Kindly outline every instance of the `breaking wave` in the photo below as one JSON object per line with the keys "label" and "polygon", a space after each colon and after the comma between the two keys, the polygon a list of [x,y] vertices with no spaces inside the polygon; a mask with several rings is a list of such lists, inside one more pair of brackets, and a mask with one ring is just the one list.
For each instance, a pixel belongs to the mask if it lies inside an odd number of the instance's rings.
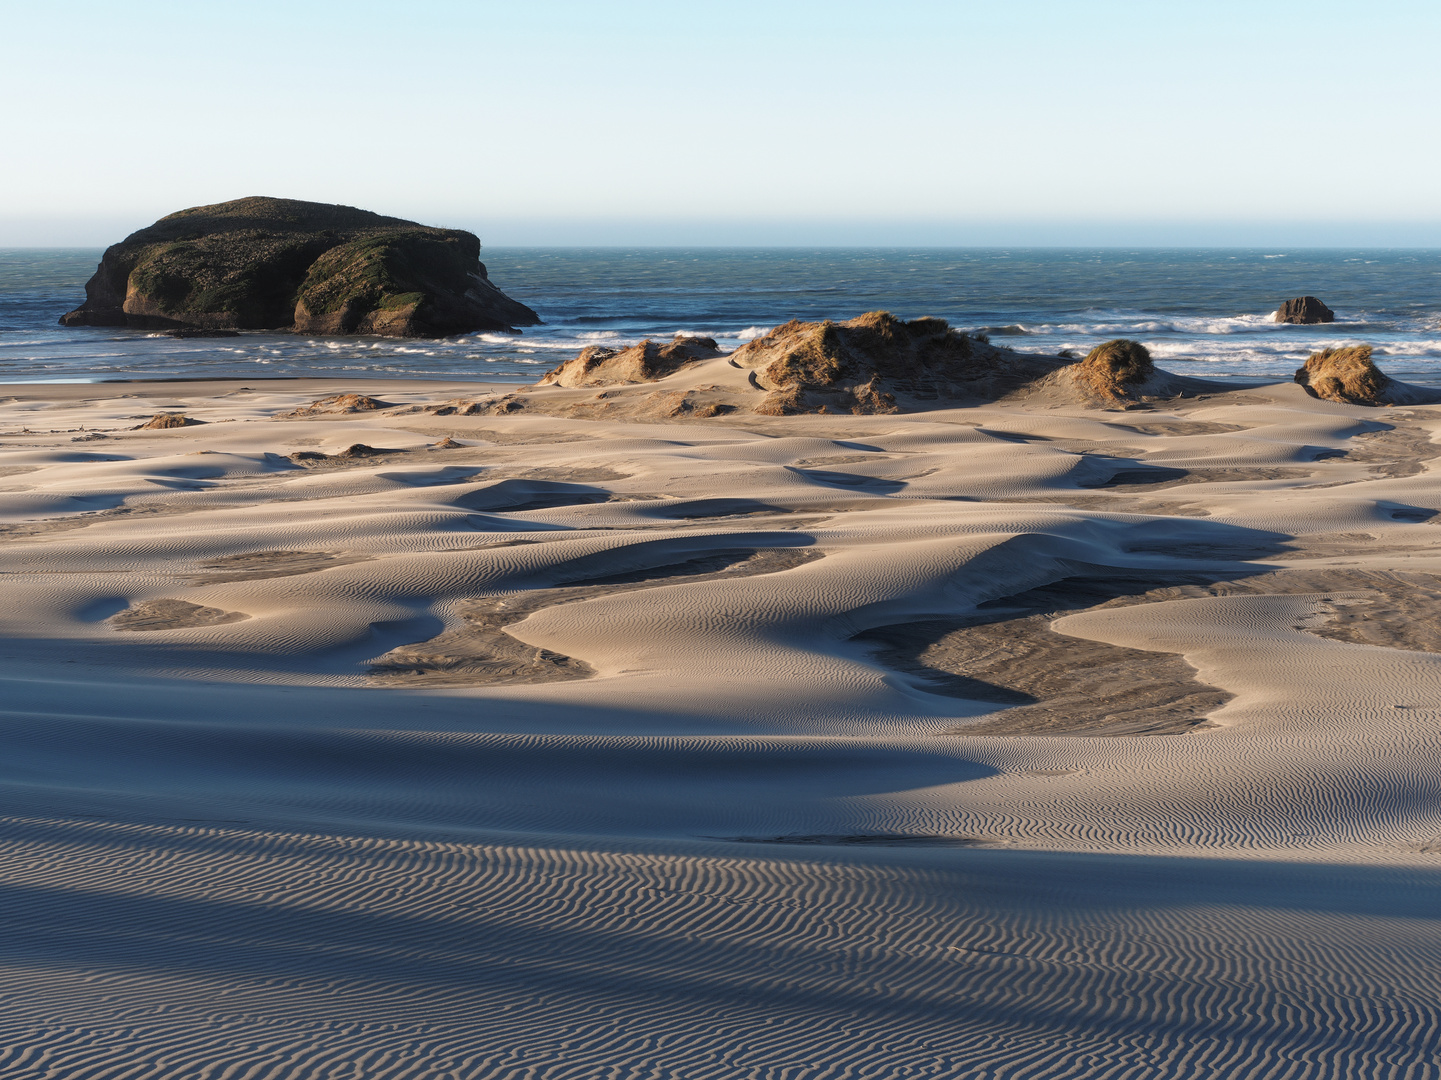
{"label": "breaking wave", "polygon": [[[623,347],[647,338],[667,340],[678,332],[713,337],[722,349],[733,350],[791,319],[846,319],[866,311],[889,310],[905,318],[936,316],[1019,349],[1053,356],[1065,349],[1079,355],[1116,336],[1139,339],[1164,363],[1242,376],[1287,376],[1312,350],[1329,345],[1368,342],[1399,378],[1441,384],[1441,252],[968,250],[716,249],[687,252],[685,260],[666,250],[487,249],[487,264],[496,283],[547,320],[520,333],[484,332],[435,341],[358,338],[335,339],[260,332],[222,339],[179,339],[152,332],[57,327],[56,317],[77,304],[100,252],[8,252],[0,279],[0,380],[247,376],[264,367],[266,376],[336,376],[367,372],[392,376],[533,380],[538,366],[550,366],[590,345]],[[1280,300],[1304,294],[1320,296],[1338,312],[1336,324],[1294,327],[1273,322]]]}

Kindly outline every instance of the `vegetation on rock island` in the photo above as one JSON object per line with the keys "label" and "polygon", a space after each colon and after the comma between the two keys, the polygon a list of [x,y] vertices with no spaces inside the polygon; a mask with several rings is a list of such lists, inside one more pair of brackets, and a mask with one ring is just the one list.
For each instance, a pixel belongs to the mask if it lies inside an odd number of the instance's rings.
{"label": "vegetation on rock island", "polygon": [[367,334],[408,337],[436,337],[481,330],[505,330],[541,322],[533,310],[505,295],[491,280],[479,259],[480,241],[469,232],[429,227],[351,207],[264,197],[255,197],[175,212],[107,249],[96,272],[86,286],[86,303],[59,319],[64,326],[123,326],[140,329],[287,330],[309,334]]}

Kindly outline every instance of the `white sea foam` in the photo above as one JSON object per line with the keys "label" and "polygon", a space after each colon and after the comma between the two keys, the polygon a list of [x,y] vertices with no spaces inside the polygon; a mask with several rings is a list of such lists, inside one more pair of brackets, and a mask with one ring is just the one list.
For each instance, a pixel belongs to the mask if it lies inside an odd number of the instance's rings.
{"label": "white sea foam", "polygon": [[534,333],[519,337],[508,335],[478,335],[474,342],[487,346],[504,345],[507,350],[524,351],[548,350],[577,352],[589,345],[603,345],[609,347],[622,347],[638,342],[644,336],[663,336],[661,335],[624,335],[616,331],[608,330],[558,334],[553,336],[544,336],[540,333]]}
{"label": "white sea foam", "polygon": [[[1335,340],[1362,340],[1415,374],[1429,371],[1441,382],[1441,304],[1434,301],[1434,283],[1441,261],[1427,253],[1395,257],[1362,252],[1320,257],[1305,252],[1185,253],[1161,258],[1144,255],[1030,256],[1024,252],[831,258],[823,255],[769,260],[728,256],[660,263],[644,253],[557,255],[495,268],[502,283],[514,286],[548,321],[519,333],[480,332],[432,342],[366,337],[342,339],[256,331],[227,342],[173,339],[159,331],[54,327],[55,314],[70,307],[94,262],[89,257],[75,262],[71,292],[40,305],[0,280],[0,366],[10,377],[223,374],[269,365],[278,374],[320,374],[348,369],[433,375],[478,370],[520,376],[591,345],[624,347],[648,337],[663,341],[676,332],[712,337],[727,351],[756,340],[786,318],[842,319],[883,306],[909,317],[924,312],[947,318],[956,328],[988,328],[996,342],[1052,356],[1063,347],[1083,354],[1100,341],[1123,336],[1144,341],[1159,358],[1203,362],[1239,371],[1272,371]],[[1303,292],[1321,296],[1337,309],[1340,322],[1324,327],[1276,324],[1272,303]],[[1091,307],[1077,311],[1071,305],[1083,296]]]}
{"label": "white sea foam", "polygon": [[1314,351],[1327,347],[1338,348],[1363,343],[1354,339],[1332,338],[1299,343],[1295,342],[1278,343],[1275,348],[1265,348],[1252,341],[1149,341],[1144,343],[1155,359],[1189,359],[1222,362],[1252,361],[1257,362],[1303,360]]}
{"label": "white sea foam", "polygon": [[1374,351],[1379,355],[1416,357],[1421,356],[1441,356],[1441,339],[1414,339],[1401,341],[1392,341],[1384,345],[1374,346]]}
{"label": "white sea foam", "polygon": [[1267,314],[1247,314],[1231,316],[1177,316],[1161,318],[1140,313],[1096,312],[1097,318],[1090,322],[1072,321],[1063,323],[1038,325],[1030,332],[1105,335],[1156,333],[1224,335],[1228,334],[1283,331],[1295,327],[1274,323],[1274,311]]}

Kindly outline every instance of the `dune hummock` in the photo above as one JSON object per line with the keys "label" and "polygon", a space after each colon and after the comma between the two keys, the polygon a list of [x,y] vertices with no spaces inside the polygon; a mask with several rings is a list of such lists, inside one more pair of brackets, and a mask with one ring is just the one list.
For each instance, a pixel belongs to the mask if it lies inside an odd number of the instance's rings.
{"label": "dune hummock", "polygon": [[1314,397],[1343,404],[1374,406],[1430,404],[1441,402],[1441,392],[1400,382],[1382,373],[1372,359],[1372,347],[1367,345],[1337,348],[1326,348],[1311,355],[1295,375],[1295,381]]}
{"label": "dune hummock", "polygon": [[1038,390],[1045,396],[1074,401],[1100,408],[1126,407],[1152,400],[1167,399],[1207,392],[1205,380],[1179,377],[1156,368],[1145,345],[1125,339],[1116,339],[1095,347],[1080,361],[1065,365],[1039,383]]}
{"label": "dune hummock", "polygon": [[992,346],[983,336],[958,332],[941,319],[925,318],[904,321],[886,312],[871,312],[843,322],[789,322],[723,356],[710,338],[679,337],[668,343],[649,341],[621,350],[591,347],[547,373],[535,387],[435,407],[473,415],[531,413],[579,418],[702,419],[735,414],[782,416],[807,414],[870,415],[924,411],[1036,397],[1054,405],[1075,404],[1096,408],[1120,408],[1217,389],[1205,380],[1180,377],[1155,369],[1146,355],[1144,376],[1136,376],[1110,354],[1128,342],[1110,342],[1081,362]]}
{"label": "dune hummock", "polygon": [[923,401],[993,399],[1058,366],[1060,361],[993,348],[984,341],[952,330],[944,320],[925,318],[905,322],[885,312],[874,312],[840,323],[787,323],[738,349],[730,359],[736,366],[754,373],[752,384],[770,395],[755,410],[767,415],[787,415],[804,412],[888,413],[900,411],[899,398]]}
{"label": "dune hummock", "polygon": [[138,426],[138,430],[163,430],[191,426],[199,422],[180,413],[157,413],[153,418]]}
{"label": "dune hummock", "polygon": [[543,376],[539,385],[553,385],[572,388],[591,386],[614,386],[657,381],[699,361],[721,356],[713,338],[678,336],[669,342],[661,343],[648,339],[628,348],[617,350],[599,346],[588,346],[576,357],[560,365]]}
{"label": "dune hummock", "polygon": [[[28,1076],[480,1077],[1147,1076],[1426,1076],[1441,1012],[1441,863],[1441,572],[1438,407],[1319,401],[1298,384],[1177,386],[1125,344],[1078,363],[1003,351],[934,323],[871,318],[782,328],[727,357],[693,342],[601,357],[580,380],[655,371],[657,381],[535,386],[392,380],[13,385],[0,405],[0,921],[0,1073]],[[161,430],[134,427],[157,412],[204,422]],[[805,412],[761,408],[781,393]]]}

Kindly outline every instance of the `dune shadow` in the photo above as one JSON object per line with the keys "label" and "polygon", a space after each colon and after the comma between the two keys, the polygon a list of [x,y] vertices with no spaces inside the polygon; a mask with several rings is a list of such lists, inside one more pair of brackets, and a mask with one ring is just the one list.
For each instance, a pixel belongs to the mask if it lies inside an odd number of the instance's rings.
{"label": "dune shadow", "polygon": [[[1120,547],[1124,553],[1166,556],[1191,561],[1220,561],[1236,564],[1278,555],[1288,550],[1286,545],[1295,538],[1289,534],[1236,525],[1205,518],[1158,517],[1134,523]],[[1234,565],[1226,569],[1246,573],[1244,569]]]}
{"label": "dune shadow", "polygon": [[836,471],[801,468],[793,466],[786,466],[786,470],[802,477],[809,482],[828,487],[852,491],[862,491],[868,494],[877,495],[893,494],[904,489],[907,484],[903,481],[886,479]]}
{"label": "dune shadow", "polygon": [[726,497],[685,500],[636,507],[634,511],[637,515],[670,520],[693,520],[697,519],[792,513],[790,508],[747,497]]}
{"label": "dune shadow", "polygon": [[[555,583],[570,586],[597,586],[635,584],[667,579],[693,577],[731,570],[736,578],[748,576],[750,572],[775,572],[820,557],[820,552],[811,551],[815,540],[807,534],[792,532],[737,532],[721,536],[673,537],[630,544],[570,560],[560,567]],[[771,553],[765,561],[750,565],[762,551]]]}
{"label": "dune shadow", "polygon": [[1382,503],[1379,508],[1393,520],[1411,523],[1423,523],[1431,520],[1438,515],[1438,511],[1434,509],[1391,503]]}
{"label": "dune shadow", "polygon": [[448,486],[471,482],[476,477],[488,471],[484,466],[443,466],[437,468],[375,473],[376,478],[421,488]]}
{"label": "dune shadow", "polygon": [[589,485],[542,480],[507,479],[450,500],[449,505],[468,510],[505,513],[512,513],[605,502],[612,498],[612,493],[605,489]]}
{"label": "dune shadow", "polygon": [[1188,470],[1175,468],[1124,462],[1117,462],[1128,467],[1119,468],[1102,478],[1092,478],[1078,481],[1077,487],[1092,489],[1101,489],[1117,487],[1147,486],[1174,483],[1184,480],[1192,474]]}

